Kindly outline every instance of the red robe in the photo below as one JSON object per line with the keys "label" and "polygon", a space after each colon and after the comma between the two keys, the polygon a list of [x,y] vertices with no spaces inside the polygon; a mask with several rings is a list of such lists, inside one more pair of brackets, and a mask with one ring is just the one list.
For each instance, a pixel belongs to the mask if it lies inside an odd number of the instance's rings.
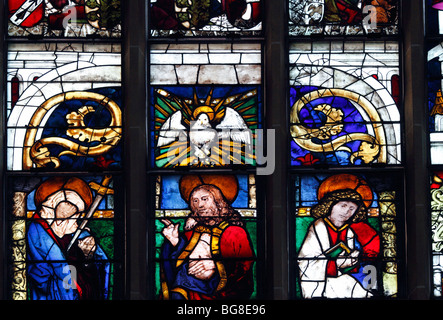
{"label": "red robe", "polygon": [[[354,232],[356,240],[361,244],[361,248],[359,257],[359,261],[365,260],[367,258],[372,258],[377,257],[380,251],[380,238],[376,231],[371,227],[367,224],[363,222],[358,222],[339,229],[334,228],[328,223],[326,223],[331,245],[331,247],[340,242],[346,243],[346,235],[349,227]],[[336,260],[334,259],[328,261],[327,268],[327,276],[337,276],[337,267]],[[357,272],[358,268],[357,266],[350,272]]]}

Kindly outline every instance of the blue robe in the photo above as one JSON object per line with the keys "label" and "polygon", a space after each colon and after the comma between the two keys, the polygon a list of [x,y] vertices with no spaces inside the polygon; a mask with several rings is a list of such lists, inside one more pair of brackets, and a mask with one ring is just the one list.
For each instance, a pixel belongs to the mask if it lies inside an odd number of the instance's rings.
{"label": "blue robe", "polygon": [[[71,262],[67,260],[65,254],[53,234],[52,236],[43,225],[37,222],[32,222],[29,226],[27,234],[28,246],[28,276],[31,298],[33,300],[77,300],[81,298],[79,291],[75,283],[77,275],[72,267],[70,269]],[[100,276],[97,280],[101,287],[100,290],[102,299],[108,299],[110,266],[105,253],[98,245],[91,262],[92,268],[97,268],[96,273]],[[80,234],[79,240],[91,235],[85,230]]]}
{"label": "blue robe", "polygon": [[[172,246],[167,240],[163,245],[161,255],[163,262],[164,271],[169,287],[174,288],[180,287],[209,296],[213,295],[221,278],[216,274],[209,280],[200,280],[195,277],[187,273],[189,261],[187,261],[181,265],[178,269],[175,266],[179,256],[185,248],[187,244],[187,239],[183,236],[179,238],[179,242],[176,247]],[[178,293],[170,292],[170,300],[181,300],[185,298]]]}

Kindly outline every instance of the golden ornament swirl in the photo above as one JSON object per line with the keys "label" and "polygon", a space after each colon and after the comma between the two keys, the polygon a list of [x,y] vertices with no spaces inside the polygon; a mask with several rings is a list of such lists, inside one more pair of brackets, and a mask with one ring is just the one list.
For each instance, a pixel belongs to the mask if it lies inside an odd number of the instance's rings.
{"label": "golden ornament swirl", "polygon": [[[365,163],[370,163],[375,160],[379,163],[386,163],[387,154],[386,149],[386,138],[379,114],[371,102],[364,97],[356,93],[342,89],[321,89],[306,94],[293,104],[290,115],[291,127],[291,135],[294,141],[301,147],[306,150],[313,152],[333,152],[341,150],[352,152],[345,144],[354,141],[362,141],[359,150],[351,154],[350,160],[353,164],[357,159],[361,159]],[[319,128],[306,128],[301,122],[299,118],[299,114],[303,107],[314,100],[328,97],[342,97],[355,102],[364,110],[369,117],[374,130],[375,136],[364,133],[350,133],[323,144],[313,143],[312,138],[328,139],[332,136],[340,133],[343,127],[343,115],[342,111],[326,104],[319,105],[315,109],[323,113],[327,116],[327,120],[325,124]]]}
{"label": "golden ornament swirl", "polygon": [[[55,164],[55,168],[60,167],[60,162],[59,157],[65,155],[88,156],[95,156],[103,154],[107,152],[119,143],[122,133],[122,115],[121,110],[117,103],[111,99],[101,94],[97,93],[82,91],[73,91],[59,94],[47,100],[37,109],[29,123],[29,127],[26,132],[24,145],[23,158],[23,169],[28,170],[34,165],[37,167],[44,167],[51,163]],[[83,120],[87,113],[94,112],[92,107],[82,107],[77,112],[73,112],[67,115],[66,119],[71,128],[66,131],[67,135],[82,142],[99,142],[99,144],[92,146],[83,146],[76,142],[68,139],[57,137],[48,137],[35,141],[38,129],[47,112],[56,107],[61,103],[69,100],[84,100],[96,102],[107,108],[111,115],[111,122],[107,128],[100,129],[94,128],[87,128]],[[66,149],[56,156],[52,156],[48,150],[47,145],[57,145]]]}

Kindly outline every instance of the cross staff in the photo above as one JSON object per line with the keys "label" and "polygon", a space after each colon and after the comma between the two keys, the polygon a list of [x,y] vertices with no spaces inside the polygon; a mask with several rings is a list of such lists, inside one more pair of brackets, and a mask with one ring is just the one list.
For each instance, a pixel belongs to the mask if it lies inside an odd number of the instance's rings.
{"label": "cross staff", "polygon": [[110,175],[106,175],[103,180],[101,184],[98,184],[92,181],[90,184],[91,189],[96,190],[97,194],[93,202],[90,207],[88,212],[85,218],[77,229],[68,247],[67,251],[69,251],[72,246],[78,238],[83,230],[95,211],[101,201],[106,194],[114,194],[113,190],[108,187],[112,178]]}

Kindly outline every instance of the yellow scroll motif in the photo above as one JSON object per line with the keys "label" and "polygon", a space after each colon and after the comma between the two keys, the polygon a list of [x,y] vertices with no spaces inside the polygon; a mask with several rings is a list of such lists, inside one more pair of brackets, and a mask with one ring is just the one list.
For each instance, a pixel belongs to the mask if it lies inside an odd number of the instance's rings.
{"label": "yellow scroll motif", "polygon": [[[362,141],[359,150],[353,153],[350,158],[353,164],[357,159],[361,159],[365,163],[372,163],[375,159],[379,163],[386,163],[387,152],[386,151],[386,139],[384,130],[378,113],[374,106],[364,97],[356,93],[342,89],[322,89],[316,91],[310,92],[302,97],[294,103],[290,114],[291,128],[291,134],[294,140],[298,145],[306,150],[313,152],[331,152],[340,150],[351,151],[345,144],[354,141]],[[321,128],[306,128],[301,122],[299,118],[299,114],[303,107],[314,100],[328,97],[342,97],[355,102],[364,110],[369,117],[374,130],[375,136],[364,133],[350,133],[323,144],[311,142],[313,138],[327,139],[341,132],[343,127],[343,115],[342,111],[326,104],[319,105],[315,109],[323,113],[327,116],[327,121]]]}
{"label": "yellow scroll motif", "polygon": [[[37,167],[44,167],[50,163],[54,164],[56,168],[60,166],[60,162],[59,157],[64,155],[87,156],[95,156],[103,154],[107,152],[119,143],[122,133],[122,116],[120,108],[117,103],[102,94],[83,91],[73,91],[59,94],[45,101],[35,112],[29,124],[29,127],[26,133],[23,154],[23,166],[24,170],[29,170],[34,165]],[[107,108],[111,115],[111,122],[107,128],[100,129],[92,128],[87,128],[83,120],[86,114],[95,111],[90,107],[82,107],[77,112],[73,112],[66,116],[66,120],[72,128],[68,129],[66,133],[69,136],[82,142],[101,142],[93,146],[84,146],[74,141],[59,137],[48,137],[35,141],[38,129],[47,112],[56,107],[61,103],[69,100],[83,100],[96,102]],[[55,145],[62,146],[65,150],[56,156],[52,157],[46,145]]]}

